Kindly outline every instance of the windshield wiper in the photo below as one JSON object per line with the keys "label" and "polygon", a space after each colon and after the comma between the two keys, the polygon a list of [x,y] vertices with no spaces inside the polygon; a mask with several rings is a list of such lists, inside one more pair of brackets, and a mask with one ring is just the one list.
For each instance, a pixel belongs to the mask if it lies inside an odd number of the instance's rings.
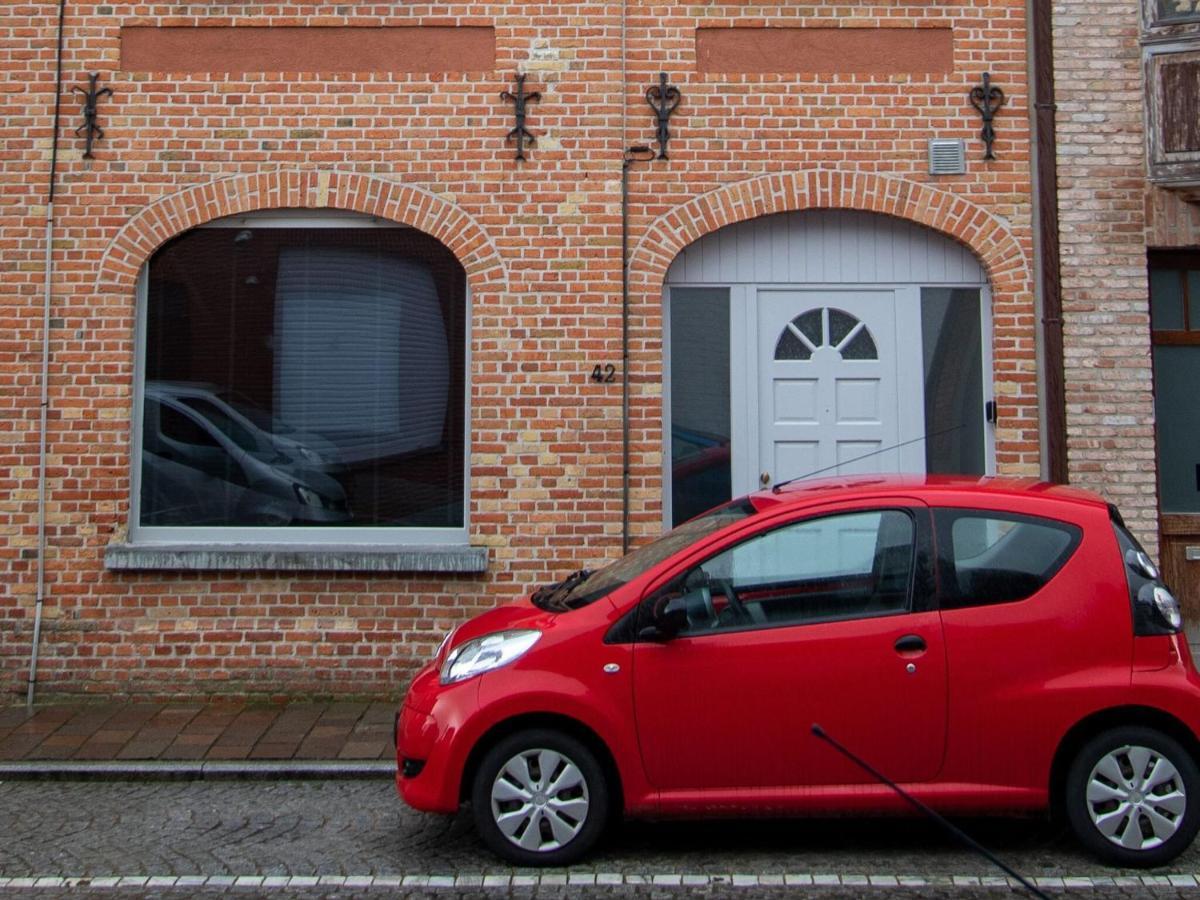
{"label": "windshield wiper", "polygon": [[548,610],[558,610],[563,611],[567,608],[563,602],[569,594],[592,574],[592,570],[586,569],[579,569],[569,575],[561,581],[540,588],[531,594],[531,601],[540,608]]}

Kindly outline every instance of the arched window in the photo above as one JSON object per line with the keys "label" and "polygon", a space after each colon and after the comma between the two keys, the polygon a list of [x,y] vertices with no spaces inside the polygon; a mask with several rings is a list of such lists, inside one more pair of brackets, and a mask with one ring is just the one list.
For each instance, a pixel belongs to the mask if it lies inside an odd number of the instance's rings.
{"label": "arched window", "polygon": [[179,236],[154,253],[142,276],[135,488],[132,527],[141,539],[445,542],[465,539],[467,291],[464,268],[444,245],[423,232],[366,217],[285,211],[217,221]]}
{"label": "arched window", "polygon": [[820,348],[829,347],[844,359],[874,360],[878,358],[877,348],[870,332],[860,320],[845,311],[829,307],[812,309],[796,317],[786,325],[776,344],[775,360],[807,360]]}

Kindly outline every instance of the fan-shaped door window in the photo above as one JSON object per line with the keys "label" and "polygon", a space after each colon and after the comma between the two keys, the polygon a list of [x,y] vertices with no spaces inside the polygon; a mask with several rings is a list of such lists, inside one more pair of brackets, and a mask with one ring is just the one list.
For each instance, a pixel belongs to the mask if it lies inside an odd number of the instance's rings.
{"label": "fan-shaped door window", "polygon": [[835,351],[845,360],[878,360],[878,353],[875,341],[864,323],[854,316],[842,310],[830,307],[811,309],[801,314],[788,323],[777,341],[774,358],[780,361],[808,361],[816,351],[822,348],[830,348]]}

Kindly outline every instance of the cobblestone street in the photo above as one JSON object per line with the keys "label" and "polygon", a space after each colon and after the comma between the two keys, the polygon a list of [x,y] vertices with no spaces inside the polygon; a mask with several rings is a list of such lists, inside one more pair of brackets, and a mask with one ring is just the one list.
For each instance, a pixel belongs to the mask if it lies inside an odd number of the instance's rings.
{"label": "cobblestone street", "polygon": [[[617,830],[594,859],[568,870],[516,870],[501,864],[478,844],[467,816],[437,817],[411,812],[398,801],[388,780],[327,782],[11,782],[0,784],[0,895],[48,898],[90,888],[90,893],[135,897],[201,895],[336,897],[397,896],[557,896],[569,890],[572,896],[791,896],[802,890],[823,898],[870,895],[999,897],[1016,895],[987,862],[962,849],[930,823],[907,820],[848,820],[788,822],[630,823]],[[1085,893],[1091,896],[1199,896],[1200,850],[1193,846],[1170,870],[1142,873],[1107,870],[1080,853],[1068,836],[1038,820],[964,822],[974,836],[1049,893]],[[70,886],[71,878],[91,878],[89,884]]]}

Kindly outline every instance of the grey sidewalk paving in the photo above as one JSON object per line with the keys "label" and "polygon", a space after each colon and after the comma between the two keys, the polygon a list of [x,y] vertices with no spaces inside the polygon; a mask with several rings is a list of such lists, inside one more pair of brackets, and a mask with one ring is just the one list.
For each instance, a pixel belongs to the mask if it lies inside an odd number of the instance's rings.
{"label": "grey sidewalk paving", "polygon": [[393,728],[396,705],[391,703],[335,701],[253,705],[226,702],[161,704],[105,702],[35,706],[31,714],[23,705],[0,708],[0,773],[19,773],[87,771],[113,771],[136,766],[148,773],[157,765],[183,775],[201,765],[231,774],[255,768],[302,772],[307,764],[343,763],[345,771],[379,771],[394,763]]}

